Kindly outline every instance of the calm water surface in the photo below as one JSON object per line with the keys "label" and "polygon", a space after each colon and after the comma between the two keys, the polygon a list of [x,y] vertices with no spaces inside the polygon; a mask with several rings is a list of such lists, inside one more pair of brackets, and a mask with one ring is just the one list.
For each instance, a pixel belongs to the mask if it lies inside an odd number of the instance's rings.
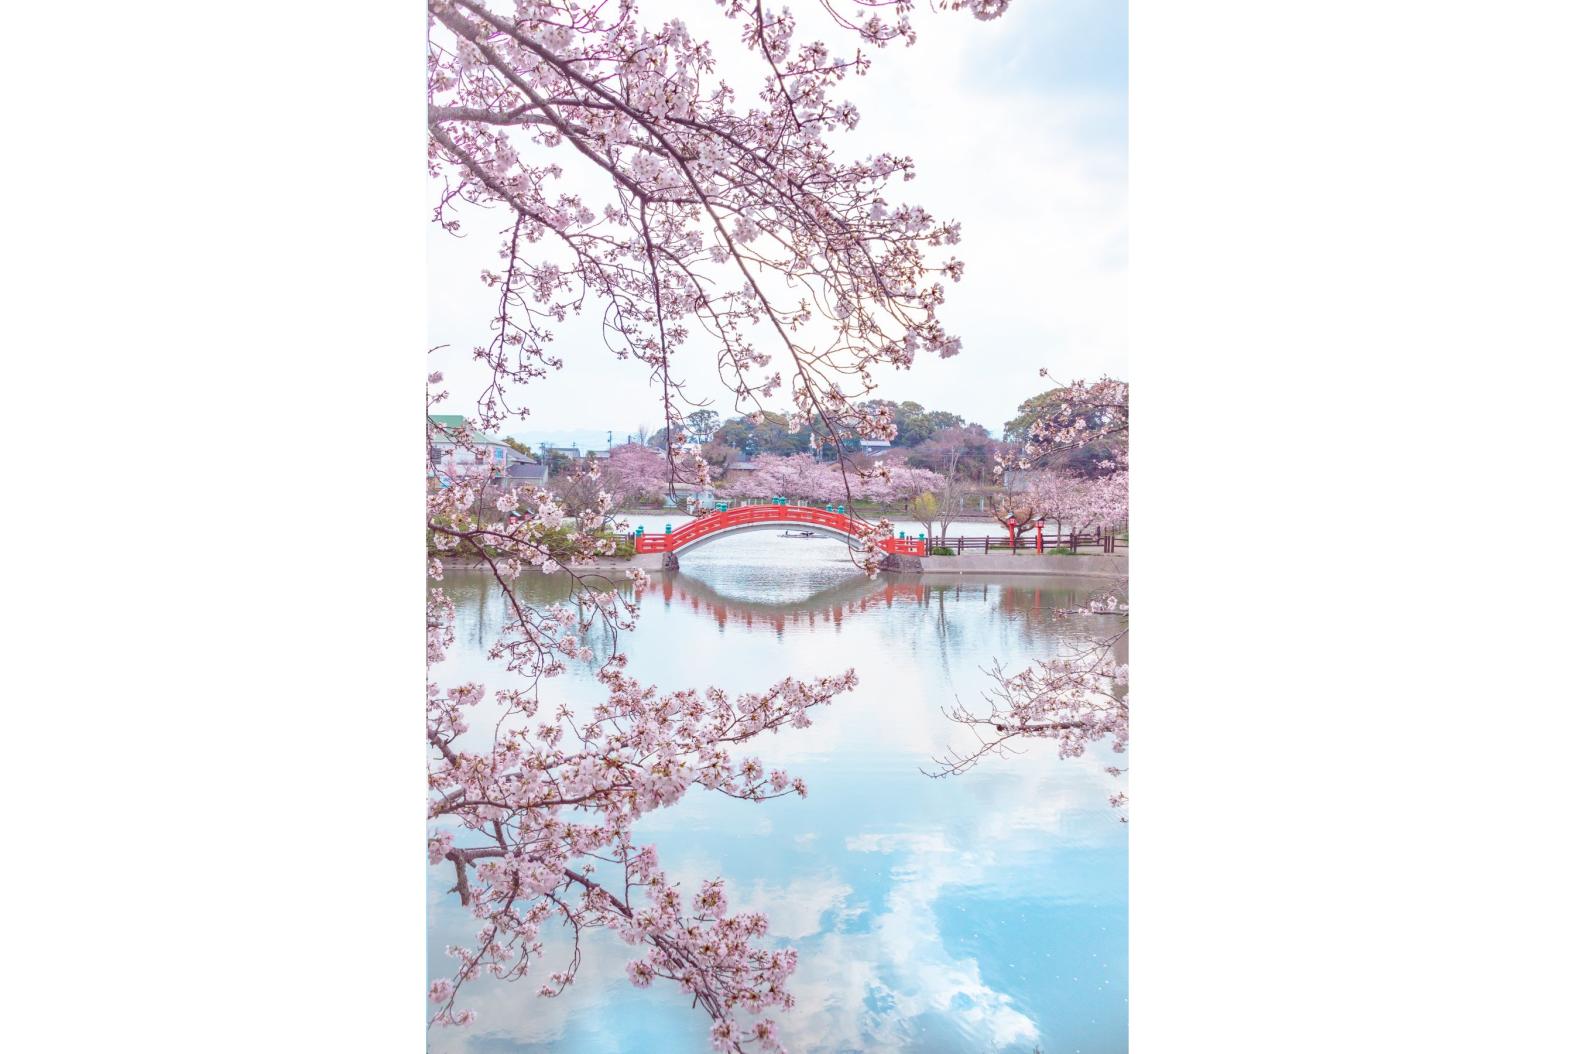
{"label": "calm water surface", "polygon": [[[810,796],[749,804],[700,791],[639,821],[638,836],[657,846],[662,867],[689,892],[709,877],[725,877],[733,909],[765,910],[773,939],[794,944],[801,958],[791,985],[799,1005],[774,1015],[790,1050],[802,1052],[893,1051],[940,1054],[986,1051],[1109,1054],[1127,1049],[1127,829],[1106,802],[1116,783],[1102,768],[1128,762],[1106,750],[1063,762],[1042,745],[943,781],[919,771],[971,734],[941,717],[940,706],[980,699],[994,657],[1013,669],[1057,651],[1069,625],[1051,620],[1051,609],[1080,602],[1098,583],[1061,578],[864,579],[833,540],[787,540],[762,532],[725,539],[685,554],[680,573],[656,577],[635,632],[620,635],[632,676],[665,689],[715,684],[729,691],[758,690],[781,678],[857,669],[860,686],[814,714],[813,727],[759,739],[754,754],[807,780]],[[461,1002],[479,1012],[472,1028],[432,1030],[429,1046],[440,1054],[695,1052],[708,1051],[707,1020],[674,986],[631,987],[623,970],[633,951],[607,932],[593,932],[576,983],[556,1000],[538,999],[535,982],[475,985]],[[434,673],[443,685],[470,679],[505,685],[482,655],[502,624],[501,598],[481,574],[449,572],[446,580],[458,609],[457,645]],[[468,942],[477,926],[446,891],[454,879],[430,870],[429,975],[448,976],[447,944]],[[588,704],[601,695],[588,667],[548,682],[545,698]],[[541,603],[564,595],[565,579],[534,576],[524,590]]]}

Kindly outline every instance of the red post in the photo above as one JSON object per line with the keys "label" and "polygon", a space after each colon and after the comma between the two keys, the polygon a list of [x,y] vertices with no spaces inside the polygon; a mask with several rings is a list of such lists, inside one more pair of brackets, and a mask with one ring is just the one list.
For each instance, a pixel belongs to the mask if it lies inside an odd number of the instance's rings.
{"label": "red post", "polygon": [[1007,521],[1007,525],[1012,552],[1018,551],[1018,537],[1016,531],[1017,522],[1015,517],[1010,516]]}
{"label": "red post", "polygon": [[1044,520],[1040,515],[1036,521],[1036,551],[1040,556],[1044,551],[1044,539],[1043,534],[1044,524]]}

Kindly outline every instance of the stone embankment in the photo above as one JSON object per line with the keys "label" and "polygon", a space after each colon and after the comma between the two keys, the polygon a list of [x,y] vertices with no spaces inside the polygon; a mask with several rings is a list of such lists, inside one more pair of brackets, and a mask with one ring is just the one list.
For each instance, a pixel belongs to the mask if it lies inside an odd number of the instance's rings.
{"label": "stone embankment", "polygon": [[[927,557],[892,555],[885,558],[882,569],[888,572],[944,577],[973,574],[994,575],[1026,575],[1119,578],[1128,576],[1128,556],[1104,554],[1064,555],[1037,555],[1029,552],[1017,555],[1003,554],[981,554]],[[650,572],[679,569],[680,561],[671,554],[640,554],[627,561],[602,561],[596,566],[609,569],[640,567]]]}
{"label": "stone embankment", "polygon": [[948,557],[907,558],[920,566],[903,570],[929,576],[973,574],[1057,575],[1062,576],[1119,578],[1128,576],[1128,556],[1105,554],[1067,555],[1037,555],[1030,553],[1018,555],[1001,554],[963,555]]}

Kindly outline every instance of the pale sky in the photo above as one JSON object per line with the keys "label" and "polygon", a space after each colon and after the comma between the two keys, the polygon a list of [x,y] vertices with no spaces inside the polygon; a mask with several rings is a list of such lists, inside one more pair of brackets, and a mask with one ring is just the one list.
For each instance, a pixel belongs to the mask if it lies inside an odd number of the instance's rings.
{"label": "pale sky", "polygon": [[[877,50],[869,75],[845,81],[843,94],[862,112],[859,127],[832,140],[849,158],[885,150],[915,158],[918,178],[892,187],[890,200],[915,202],[964,226],[957,254],[967,263],[963,281],[947,287],[943,323],[963,339],[962,353],[948,360],[922,356],[911,370],[880,372],[876,396],[950,410],[997,431],[1025,397],[1051,385],[1036,374],[1045,365],[1055,379],[1126,377],[1127,157],[1127,6],[1124,0],[1013,0],[1004,16],[986,24],[963,13],[935,14],[922,6],[914,13],[918,44]],[[662,423],[657,394],[639,363],[615,360],[589,325],[562,329],[557,344],[566,367],[524,393],[533,417],[502,431],[530,438],[582,439],[613,430],[618,441],[641,424]],[[494,300],[477,278],[497,250],[495,217],[470,214],[467,240],[458,241],[429,226],[430,343],[453,347],[428,358],[447,374],[450,412],[473,412],[465,352],[486,340]],[[725,77],[745,95],[757,82],[731,73],[745,61],[737,30],[714,31],[725,22],[709,0],[645,0],[640,16],[650,24],[681,16],[696,35],[711,39]],[[681,353],[692,396],[714,394],[716,410],[730,417],[733,403],[711,372],[712,351],[696,345]],[[804,5],[797,39],[823,38],[837,55],[850,55],[856,42],[824,24],[815,5]]]}

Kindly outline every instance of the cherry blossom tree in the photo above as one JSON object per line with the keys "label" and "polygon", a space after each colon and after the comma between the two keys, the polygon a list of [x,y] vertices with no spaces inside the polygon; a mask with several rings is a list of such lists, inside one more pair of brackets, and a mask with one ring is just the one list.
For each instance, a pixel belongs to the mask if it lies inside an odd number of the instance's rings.
{"label": "cherry blossom tree", "polygon": [[1128,470],[1119,469],[1097,478],[1088,478],[1065,471],[1047,471],[1033,474],[1029,480],[1025,496],[1028,509],[1035,515],[1054,522],[1057,533],[1063,533],[1066,524],[1073,533],[1099,527],[1111,529],[1126,525],[1128,521]]}
{"label": "cherry blossom tree", "polygon": [[[758,82],[743,97],[719,78],[713,47],[678,20],[642,22],[632,0],[582,6],[559,0],[429,0],[429,172],[438,190],[433,219],[449,232],[503,229],[498,264],[482,276],[496,296],[489,343],[472,351],[488,378],[476,398],[476,426],[487,431],[529,412],[522,388],[562,365],[554,341],[573,316],[593,312],[615,358],[638,361],[660,390],[669,479],[707,480],[700,457],[683,464],[689,402],[674,363],[683,345],[707,348],[740,413],[764,414],[764,401],[788,385],[792,422],[844,459],[850,437],[893,438],[893,420],[859,406],[882,368],[907,369],[919,355],[954,356],[962,345],[939,321],[946,282],[959,281],[964,264],[943,252],[959,241],[959,226],[897,196],[915,164],[897,153],[842,159],[832,142],[859,114],[835,95],[843,79],[871,69],[870,50],[914,40],[909,0],[822,0],[806,9],[829,20],[853,53],[800,37],[792,11],[726,0],[719,6],[758,65]],[[584,934],[603,929],[637,949],[626,970],[635,985],[670,982],[710,1017],[716,1050],[782,1049],[765,1010],[790,1006],[794,949],[764,947],[767,923],[759,913],[730,914],[723,885],[709,881],[688,898],[636,839],[636,821],[696,788],[754,802],[806,790],[796,779],[739,753],[753,737],[806,724],[811,713],[854,685],[855,673],[783,682],[731,699],[715,688],[662,691],[629,678],[618,651],[598,673],[608,697],[588,715],[544,697],[555,676],[592,657],[584,636],[596,621],[619,633],[634,628],[637,609],[588,566],[615,547],[602,530],[616,502],[606,485],[573,511],[542,488],[506,488],[483,517],[484,478],[454,465],[436,468],[426,511],[433,549],[428,614],[429,861],[454,873],[453,893],[480,923],[476,942],[451,949],[456,969],[430,987],[438,1024],[472,1021],[456,999],[474,979],[541,977],[540,994],[554,996],[575,980]],[[481,564],[504,595],[508,619],[488,655],[507,686],[439,683],[440,666],[454,640],[454,608],[442,584],[453,561]],[[565,570],[578,603],[534,607],[514,587],[522,573]],[[574,946],[558,964],[544,961],[543,926],[565,924]],[[1008,0],[944,0],[937,6],[994,19]],[[791,478],[809,495],[827,491],[828,472],[810,465]],[[861,551],[870,574],[879,555],[870,538]],[[430,408],[449,396],[430,375]],[[638,596],[647,578],[630,571]]]}
{"label": "cherry blossom tree", "polygon": [[[476,512],[489,466],[448,459],[428,497],[428,525],[435,554],[429,564],[428,659],[432,671],[455,641],[455,608],[442,587],[449,557],[482,563],[501,587],[508,609],[506,625],[487,655],[508,678],[509,687],[428,684],[430,863],[454,869],[453,891],[481,925],[475,944],[450,948],[457,967],[430,987],[437,1024],[469,1024],[474,1016],[455,1002],[462,986],[485,975],[501,980],[540,976],[539,994],[555,996],[574,980],[584,932],[603,928],[642,950],[627,969],[634,984],[671,980],[714,1018],[714,1043],[722,1050],[779,1049],[771,1019],[744,1025],[739,1017],[793,1004],[785,982],[795,965],[794,950],[760,947],[768,923],[760,913],[729,914],[722,883],[709,882],[689,900],[666,878],[651,847],[637,845],[633,826],[644,813],[670,805],[696,786],[752,802],[807,791],[803,783],[736,751],[761,733],[808,725],[810,712],[856,684],[854,671],[807,681],[787,678],[764,691],[730,699],[715,688],[662,693],[627,676],[618,651],[598,671],[608,697],[589,715],[543,699],[544,683],[594,656],[584,637],[596,621],[617,631],[634,629],[636,608],[616,591],[591,587],[587,563],[613,553],[614,540],[600,532],[614,504],[606,491],[595,505],[575,517],[546,489],[509,489],[492,502],[503,522]],[[514,587],[522,573],[568,570],[579,602],[536,608],[523,602]],[[540,933],[548,922],[563,923],[572,933],[572,949],[563,963],[546,964]],[[648,583],[643,572],[631,571],[638,596]]]}
{"label": "cherry blossom tree", "polygon": [[628,497],[653,496],[673,490],[673,482],[667,461],[663,454],[649,447],[636,444],[626,444],[612,448],[604,470],[612,486],[618,488]]}
{"label": "cherry blossom tree", "polygon": [[901,465],[897,466],[881,463],[872,469],[863,472],[861,480],[856,489],[858,496],[879,503],[886,503],[899,500],[908,502],[919,495],[942,486],[943,479],[940,475],[927,469]]}
{"label": "cherry blossom tree", "polygon": [[939,489],[944,481],[940,474],[929,469],[910,466],[899,466],[889,469],[890,479],[895,496],[901,499],[909,500],[923,493]]}
{"label": "cherry blossom tree", "polygon": [[[1089,747],[1105,741],[1116,754],[1128,749],[1129,672],[1123,657],[1128,637],[1128,581],[1121,577],[1113,588],[1092,593],[1085,606],[1055,613],[1069,629],[1067,653],[1041,660],[1013,675],[996,663],[991,672],[995,688],[984,696],[985,706],[955,705],[944,713],[971,732],[975,742],[951,749],[936,760],[935,776],[955,775],[972,767],[984,757],[1017,751],[1031,741],[1053,740],[1060,758],[1078,757]],[[1100,443],[1113,454],[1106,478],[1083,480],[1065,474],[1040,473],[1022,502],[1025,509],[1071,517],[1072,527],[1100,523],[1109,527],[1128,522],[1128,383],[1105,378],[1091,385],[1079,380],[1061,391],[1062,397],[1033,408],[1033,417],[1025,425],[1025,440],[1016,454],[1001,458],[998,467],[1028,469],[1079,451],[1085,444]],[[1116,809],[1129,802],[1122,790],[1109,797]],[[1117,779],[1127,770],[1112,765],[1106,770]]]}
{"label": "cherry blossom tree", "polygon": [[1049,471],[1035,474],[1028,481],[1025,495],[1028,510],[1032,515],[1040,516],[1054,524],[1056,534],[1062,534],[1066,524],[1074,524],[1078,517],[1081,498],[1081,481],[1070,475]]}
{"label": "cherry blossom tree", "polygon": [[927,469],[884,465],[847,474],[837,462],[822,461],[808,454],[762,455],[752,460],[756,468],[729,486],[728,493],[742,497],[781,497],[813,503],[840,502],[858,498],[881,503],[910,498],[940,485],[943,479]]}
{"label": "cherry blossom tree", "polygon": [[835,464],[820,461],[809,454],[796,454],[787,456],[768,455],[755,459],[756,469],[751,475],[750,488],[754,497],[782,497],[803,502],[817,502],[831,500],[846,491],[846,482]]}
{"label": "cherry blossom tree", "polygon": [[[1028,668],[1012,675],[996,663],[991,672],[995,688],[987,694],[988,713],[959,704],[945,711],[952,719],[977,732],[977,741],[968,748],[953,750],[939,762],[946,775],[965,771],[986,755],[1001,753],[1025,739],[1054,740],[1060,759],[1083,755],[1087,747],[1107,740],[1113,752],[1123,753],[1128,745],[1128,666],[1116,657],[1124,633],[1109,633],[1083,639],[1070,654],[1036,661]],[[1069,620],[1127,613],[1124,605],[1116,600],[1111,610],[1104,601],[1085,611],[1060,612],[1060,617]],[[1122,791],[1109,799],[1116,808],[1128,801]],[[1125,770],[1112,766],[1107,770],[1117,778]]]}
{"label": "cherry blossom tree", "polygon": [[[1024,439],[1020,445],[996,458],[999,473],[1009,466],[1027,469],[1040,468],[1044,462],[1093,446],[1101,446],[1112,451],[1112,463],[1098,468],[1128,468],[1128,383],[1105,377],[1091,384],[1081,379],[1056,391],[1059,396],[1032,408],[1022,424]],[[1040,375],[1048,376],[1045,368]]]}
{"label": "cherry blossom tree", "polygon": [[1088,481],[1087,494],[1086,521],[1083,526],[1100,526],[1106,529],[1113,529],[1128,526],[1129,516],[1129,489],[1127,468],[1120,468],[1106,475]]}
{"label": "cherry blossom tree", "polygon": [[549,489],[565,513],[575,518],[595,511],[600,513],[601,527],[607,527],[614,522],[616,509],[627,500],[628,494],[619,481],[609,478],[595,459],[587,459],[567,464],[550,482]]}
{"label": "cherry blossom tree", "polygon": [[[866,74],[873,60],[860,49],[915,39],[904,0],[830,0],[816,6],[858,37],[857,50],[845,58],[820,41],[797,41],[798,18],[788,9],[724,0],[722,13],[741,26],[741,39],[762,61],[758,105],[739,109],[734,91],[717,78],[713,49],[678,20],[644,27],[631,0],[583,7],[554,0],[521,0],[503,12],[480,0],[431,0],[429,67],[430,171],[444,187],[434,216],[447,230],[460,231],[464,206],[503,210],[509,218],[499,267],[484,278],[500,294],[491,343],[474,351],[494,379],[477,401],[484,427],[525,413],[508,382],[536,379],[562,363],[550,348],[558,325],[593,305],[600,311],[604,339],[617,356],[643,362],[659,385],[671,438],[685,431],[682,381],[672,373],[675,350],[692,338],[713,346],[721,375],[735,393],[737,411],[759,413],[788,376],[794,424],[814,422],[837,452],[851,435],[893,438],[894,422],[862,403],[880,366],[908,367],[918,354],[955,355],[962,345],[938,320],[946,281],[959,281],[964,264],[932,252],[958,243],[959,227],[892,195],[891,183],[914,178],[913,161],[891,152],[844,162],[832,150],[832,134],[855,126],[858,111],[833,95],[846,76]],[[988,20],[1003,13],[1005,0],[945,0]]]}
{"label": "cherry blossom tree", "polygon": [[883,504],[898,500],[901,495],[900,481],[893,473],[880,470],[863,471],[852,490],[853,496],[873,502]]}
{"label": "cherry blossom tree", "polygon": [[734,479],[728,480],[719,488],[721,493],[737,499],[758,499],[774,497],[773,481],[761,474],[760,458],[751,462],[752,468],[748,471],[737,471]]}

